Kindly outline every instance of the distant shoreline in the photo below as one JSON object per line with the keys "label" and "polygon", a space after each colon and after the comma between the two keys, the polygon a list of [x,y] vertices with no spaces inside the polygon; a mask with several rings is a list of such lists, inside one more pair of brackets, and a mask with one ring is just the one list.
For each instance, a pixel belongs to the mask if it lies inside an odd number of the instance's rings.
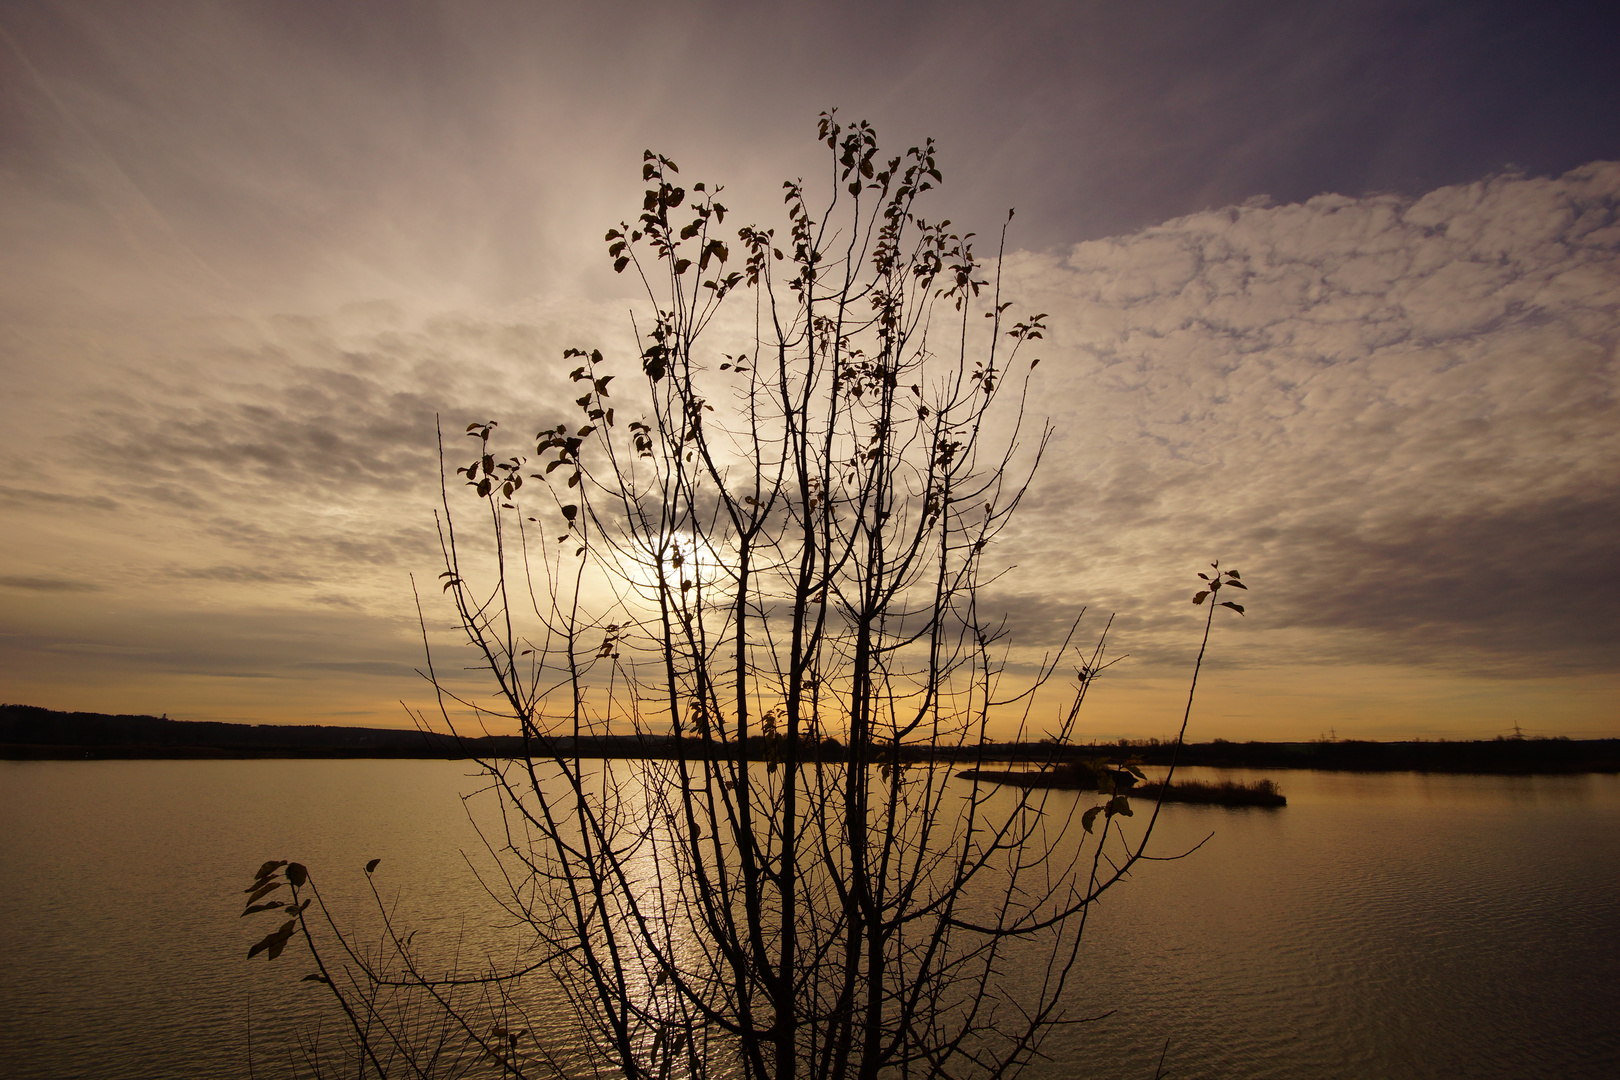
{"label": "distant shoreline", "polygon": [[[0,760],[426,759],[457,760],[559,755],[607,759],[705,757],[704,747],[695,739],[680,745],[667,736],[607,736],[526,740],[516,736],[486,736],[464,739],[422,731],[307,725],[257,725],[175,720],[151,716],[61,712],[37,707],[0,704]],[[1176,763],[1181,766],[1369,772],[1405,771],[1502,775],[1543,775],[1620,772],[1620,739],[1574,740],[1560,738],[1384,742],[1349,740],[1305,742],[1210,742],[1183,745]],[[1039,743],[999,743],[931,754],[935,759],[955,763],[1021,762],[1036,763],[1090,759],[1135,759],[1148,766],[1168,765],[1172,747],[1155,741],[1056,747]],[[814,758],[826,762],[844,760],[846,751],[834,740],[810,746]],[[930,754],[923,748],[900,753],[904,760],[924,761]]]}

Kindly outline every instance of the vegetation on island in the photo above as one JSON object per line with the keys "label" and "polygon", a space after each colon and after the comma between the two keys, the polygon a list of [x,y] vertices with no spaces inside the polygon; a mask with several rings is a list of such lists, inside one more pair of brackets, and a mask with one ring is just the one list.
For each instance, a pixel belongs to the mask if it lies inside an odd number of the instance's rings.
{"label": "vegetation on island", "polygon": [[1265,778],[1252,781],[1224,780],[1213,782],[1186,780],[1166,782],[1146,779],[1140,768],[1143,760],[1134,757],[1121,762],[1102,757],[1062,762],[1047,768],[1024,768],[1013,770],[974,769],[958,773],[961,778],[1026,788],[1045,788],[1127,794],[1137,798],[1159,802],[1271,807],[1286,806],[1286,800],[1275,781]]}

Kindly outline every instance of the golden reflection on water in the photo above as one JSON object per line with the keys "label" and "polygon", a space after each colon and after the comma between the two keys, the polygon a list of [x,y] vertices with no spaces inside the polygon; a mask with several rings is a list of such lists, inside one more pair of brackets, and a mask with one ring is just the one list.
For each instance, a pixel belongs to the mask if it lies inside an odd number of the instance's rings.
{"label": "golden reflection on water", "polygon": [[[1620,1045],[1611,1017],[1620,983],[1620,776],[1504,777],[1190,769],[1177,772],[1188,779],[1275,779],[1290,801],[1281,811],[1166,806],[1154,850],[1171,855],[1211,839],[1188,859],[1148,866],[1098,907],[1089,926],[1075,1015],[1117,1010],[1108,1020],[1061,1029],[1045,1046],[1053,1061],[1026,1076],[1150,1076],[1167,1039],[1166,1076],[1612,1076]],[[342,917],[366,926],[365,861],[379,856],[378,886],[434,951],[499,960],[510,954],[512,928],[493,909],[469,866],[487,861],[460,796],[478,785],[470,763],[418,761],[0,762],[0,1075],[20,1079],[63,1076],[246,1077],[250,1019],[257,1076],[284,1075],[299,1031],[328,1011],[291,950],[275,965],[243,958],[263,928],[237,918],[243,881],[267,857],[307,862]],[[540,989],[527,1006],[554,1047],[581,1049],[560,1002]]]}

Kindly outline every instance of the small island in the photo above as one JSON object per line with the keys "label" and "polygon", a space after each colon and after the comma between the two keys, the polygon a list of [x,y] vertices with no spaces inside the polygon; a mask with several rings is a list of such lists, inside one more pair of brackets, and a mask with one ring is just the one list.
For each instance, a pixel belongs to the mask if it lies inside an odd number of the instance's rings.
{"label": "small island", "polygon": [[959,778],[1032,788],[1047,788],[1090,791],[1105,790],[1146,800],[1239,807],[1283,807],[1288,802],[1273,780],[1204,782],[1192,780],[1171,782],[1168,786],[1159,782],[1140,780],[1129,772],[1101,761],[1063,762],[1051,768],[1010,770],[967,770],[956,774]]}

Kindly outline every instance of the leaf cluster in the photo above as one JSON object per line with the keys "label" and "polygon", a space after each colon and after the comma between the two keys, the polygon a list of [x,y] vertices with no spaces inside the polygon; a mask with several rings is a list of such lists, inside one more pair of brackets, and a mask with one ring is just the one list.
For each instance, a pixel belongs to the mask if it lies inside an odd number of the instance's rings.
{"label": "leaf cluster", "polygon": [[[1216,571],[1214,577],[1200,572],[1197,576],[1206,583],[1208,588],[1198,591],[1191,600],[1196,605],[1201,605],[1208,598],[1215,596],[1221,588],[1226,587],[1247,590],[1247,586],[1241,581],[1239,572],[1233,570],[1219,571],[1219,561],[1211,564],[1211,568]],[[1235,601],[1219,602],[1219,606],[1231,609],[1243,616],[1246,609]],[[1217,602],[1212,600],[1212,605]]]}
{"label": "leaf cluster", "polygon": [[[298,898],[299,889],[307,882],[307,870],[301,863],[271,860],[264,863],[255,874],[252,883],[243,891],[249,895],[241,917],[273,910],[291,916],[277,929],[268,934],[251,948],[248,954],[249,960],[263,951],[269,960],[276,960],[285,949],[310,903],[308,897],[301,902]],[[290,886],[291,901],[275,900],[266,901],[262,899],[284,886]]]}

